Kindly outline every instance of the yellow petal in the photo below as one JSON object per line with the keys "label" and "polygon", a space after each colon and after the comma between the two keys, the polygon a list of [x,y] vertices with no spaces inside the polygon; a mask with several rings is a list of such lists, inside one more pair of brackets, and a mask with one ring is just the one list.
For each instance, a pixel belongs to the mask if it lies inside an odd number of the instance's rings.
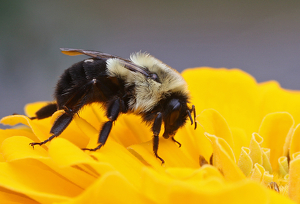
{"label": "yellow petal", "polygon": [[93,204],[98,202],[101,203],[125,203],[142,203],[149,204],[154,203],[146,197],[139,193],[137,189],[122,175],[118,172],[114,171],[113,172],[109,172],[104,175],[100,178],[92,185],[87,189],[79,196],[68,202],[64,202],[64,204],[83,204],[81,203],[89,204]]}
{"label": "yellow petal", "polygon": [[[284,188],[286,190],[287,189],[286,186],[288,184],[289,180],[289,174],[287,174],[282,178],[284,179],[279,179],[279,183],[281,186],[280,187]],[[287,194],[288,193],[284,194],[287,195]]]}
{"label": "yellow petal", "polygon": [[253,164],[259,163],[258,164],[262,165],[263,161],[263,158],[261,148],[260,146],[263,141],[263,138],[259,135],[257,133],[253,133],[252,135],[252,139],[251,139],[249,148],[250,150],[250,156],[252,160]]}
{"label": "yellow petal", "polygon": [[91,125],[96,129],[99,130],[103,122],[104,123],[106,119],[104,110],[99,103],[93,103],[86,106],[82,109],[79,112],[79,117],[84,119]]}
{"label": "yellow petal", "polygon": [[42,121],[35,120],[31,120],[27,117],[22,115],[14,115],[10,116],[7,116],[3,118],[2,118],[0,122],[3,124],[13,126],[19,124],[17,123],[21,123],[30,127],[32,131],[36,136],[38,138],[41,140],[45,140],[46,139],[50,136],[49,131],[49,127],[41,122]]}
{"label": "yellow petal", "polygon": [[284,196],[273,190],[268,190],[268,193],[270,197],[270,199],[269,203],[280,204],[296,204],[296,202],[294,202],[286,196]]}
{"label": "yellow petal", "polygon": [[[92,178],[90,178],[90,175],[86,173],[75,168],[70,167],[67,165],[72,165],[79,164],[83,160],[78,159],[77,163],[75,162],[70,162],[70,158],[66,159],[64,152],[66,151],[66,148],[69,149],[67,145],[64,143],[62,148],[58,148],[56,144],[56,140],[53,140],[53,145],[51,142],[50,147],[54,146],[51,150],[51,147],[49,151],[53,157],[53,151],[56,151],[57,157],[54,156],[52,159],[56,159],[53,164],[53,161],[49,159],[48,154],[44,149],[38,146],[34,150],[30,145],[29,147],[29,142],[33,142],[31,140],[25,137],[19,136],[15,136],[5,140],[2,145],[1,151],[4,156],[5,160],[10,162],[13,161],[27,159],[36,159],[43,163],[57,173],[54,173],[61,176],[59,177],[64,177],[77,185],[83,188],[87,186],[88,184],[92,182]],[[72,161],[77,158],[73,150],[71,157]],[[60,140],[67,141],[66,144],[73,144],[68,141],[64,139],[57,139],[59,143]],[[81,150],[78,151],[82,152]],[[58,162],[61,161],[61,163]],[[26,174],[26,172],[23,173]]]}
{"label": "yellow petal", "polygon": [[62,138],[57,138],[51,142],[48,152],[50,157],[53,159],[58,166],[63,168],[64,167],[70,166],[82,163],[91,163],[95,162],[91,157],[86,154],[80,149],[76,146],[66,140]]}
{"label": "yellow petal", "polygon": [[160,193],[165,191],[164,190],[168,188],[173,179],[169,177],[164,174],[157,171],[151,168],[144,168],[143,170],[142,179],[141,192],[154,202],[159,203],[167,203],[167,197],[165,193]]}
{"label": "yellow petal", "polygon": [[233,181],[237,181],[245,178],[245,176],[241,170],[240,170],[235,162],[235,159],[232,150],[228,144],[224,139],[216,137],[216,136],[205,133],[205,134],[210,140],[212,144],[214,152],[213,155],[213,163],[222,173],[227,180]]}
{"label": "yellow petal", "polygon": [[202,127],[203,127],[204,131],[212,135],[218,135],[219,138],[223,138],[229,145],[229,146],[233,148],[234,146],[233,137],[229,127],[225,119],[220,113],[213,109],[204,109],[197,118],[197,120]]}
{"label": "yellow petal", "polygon": [[272,173],[273,172],[272,167],[270,161],[270,149],[266,148],[261,148],[263,160],[263,165],[264,169],[270,173]]}
{"label": "yellow petal", "polygon": [[242,171],[246,177],[250,174],[251,170],[252,170],[253,164],[252,160],[250,156],[250,149],[245,147],[242,147],[241,155],[240,155],[238,163],[238,166]]}
{"label": "yellow petal", "polygon": [[170,139],[166,139],[160,138],[159,143],[158,155],[163,159],[165,160],[165,162],[163,166],[161,165],[161,161],[155,157],[154,153],[153,152],[153,143],[152,141],[148,141],[148,142],[136,145],[130,146],[130,150],[135,152],[135,154],[139,155],[145,161],[156,169],[159,170],[163,170],[163,167],[179,167],[196,168],[200,167],[198,160],[196,161],[189,157],[181,151],[181,148],[177,147],[179,146]]}
{"label": "yellow petal", "polygon": [[[110,137],[112,138],[117,142],[121,144],[125,147],[127,147],[131,145],[138,144],[142,142],[148,140],[144,140],[150,135],[150,131],[149,127],[145,129],[144,130],[142,126],[146,124],[140,124],[143,122],[138,118],[134,117],[134,115],[120,115],[118,119],[114,124],[112,128],[112,130],[109,136]],[[136,130],[131,128],[131,127],[134,123],[135,122],[136,122],[135,126],[137,127],[141,127],[140,131],[138,132],[134,132],[138,130]],[[130,122],[130,125],[126,125],[129,124]],[[142,137],[145,136],[145,138]],[[151,138],[150,136],[149,139]]]}
{"label": "yellow petal", "polygon": [[261,182],[263,178],[264,172],[265,174],[265,169],[260,164],[256,163],[255,165],[254,163],[254,167],[251,175],[251,179],[258,182]]}
{"label": "yellow petal", "polygon": [[[15,115],[9,116],[2,118],[0,122],[4,124],[13,126],[19,123],[25,124],[25,125],[29,126],[32,131],[35,135],[40,141],[43,141],[47,139],[51,136],[50,132],[51,126],[48,124],[50,124],[50,120],[55,120],[61,113],[61,111],[57,111],[57,112],[53,114],[52,118],[55,118],[53,119],[47,119],[47,123],[45,120],[31,120],[27,117],[22,115]],[[86,138],[84,134],[81,133],[81,132],[74,123],[75,122],[71,122],[69,126],[62,133],[59,137],[63,137],[66,138],[71,141],[75,144],[79,146],[88,142],[88,138]],[[46,143],[43,147],[50,145],[48,144],[50,143]]]}
{"label": "yellow petal", "polygon": [[[112,140],[108,140],[104,147],[103,147],[99,150],[95,152],[90,152],[92,153],[86,152],[89,154],[95,159],[99,162],[104,164],[108,164],[127,178],[128,181],[135,186],[140,186],[140,179],[141,170],[144,165],[139,159],[135,157],[125,148],[121,145]],[[103,172],[103,169],[101,173],[101,169],[97,170],[100,174]],[[94,165],[93,168],[97,168]]]}
{"label": "yellow petal", "polygon": [[251,137],[250,136],[246,134],[245,130],[244,130],[241,128],[230,127],[233,137],[234,144],[235,146],[234,153],[237,159],[241,153],[242,150],[241,147],[248,147],[250,142]]}
{"label": "yellow petal", "polygon": [[166,172],[166,175],[170,177],[170,178],[182,180],[190,184],[195,185],[199,185],[200,182],[205,182],[205,180],[209,180],[212,179],[217,180],[221,183],[225,181],[223,176],[218,169],[210,165],[206,165],[201,168],[194,169],[188,168],[167,168],[165,172]]}
{"label": "yellow petal", "polygon": [[[191,125],[191,123],[187,123],[185,126],[179,129],[174,138],[181,144],[180,150],[189,158],[190,158],[195,161],[199,161],[199,155],[201,155],[201,152],[206,152],[212,149],[207,138],[205,136],[205,140],[208,142],[209,150],[207,148],[204,143],[198,143],[201,137],[204,137],[202,128],[200,128],[194,129],[194,125]],[[211,155],[213,151],[210,151],[209,155]],[[198,135],[198,134],[202,134],[203,135]]]}
{"label": "yellow petal", "polygon": [[211,108],[217,110],[226,120],[230,128],[231,127],[239,127],[244,129],[250,139],[251,134],[258,129],[260,121],[260,110],[258,109],[259,95],[258,88],[255,79],[247,73],[237,69],[215,69],[204,67],[202,68],[185,70],[182,74],[188,84],[189,90],[191,91],[192,101],[196,105],[197,112],[201,112],[202,110]]}
{"label": "yellow petal", "polygon": [[118,133],[122,133],[114,136],[115,138],[119,137],[119,140],[124,142],[122,143],[129,143],[123,140],[127,140],[127,135],[129,136],[128,141],[134,141],[130,143],[130,145],[135,144],[136,144],[148,141],[152,139],[153,133],[151,132],[151,128],[144,123],[142,121],[140,116],[138,116],[131,114],[121,114],[116,123],[118,123],[114,125],[119,128],[121,127],[123,132],[118,131],[120,132]]}
{"label": "yellow petal", "polygon": [[[147,141],[151,138],[150,128],[145,125],[141,120],[140,117],[133,115],[128,114],[124,114],[119,116],[118,120],[114,123],[111,131],[109,135],[109,139],[114,139],[115,141],[124,145],[125,148],[131,145],[136,144]],[[100,128],[102,127],[103,123],[107,121],[108,119],[102,116],[101,119],[98,115],[96,118],[100,118],[101,122],[98,123],[99,128],[94,126],[96,125],[91,125],[96,122],[90,123],[90,119],[87,114],[91,111],[87,111],[79,117],[75,115],[74,120],[79,128],[86,136],[90,137],[90,141],[86,148],[95,148],[98,144],[98,139],[100,132]],[[93,110],[96,108],[92,106]]]}
{"label": "yellow petal", "polygon": [[[144,194],[155,203],[172,203],[172,204],[188,202],[189,203],[224,203],[224,199],[228,203],[236,204],[245,203],[253,204],[252,203],[262,204],[270,202],[273,203],[294,203],[277,193],[276,194],[259,184],[249,180],[245,180],[231,184],[227,184],[217,179],[214,176],[203,172],[209,169],[212,170],[216,168],[206,166],[196,174],[191,178],[195,179],[199,178],[198,185],[187,182],[183,179],[176,178],[171,178],[164,174],[159,173],[150,168],[145,168],[143,176],[143,184],[141,188],[142,193]],[[203,175],[207,175],[204,178]]]}
{"label": "yellow petal", "polygon": [[293,154],[291,158],[293,159],[291,160],[298,158],[300,158],[300,152],[297,152]]}
{"label": "yellow petal", "polygon": [[300,124],[298,124],[295,129],[292,136],[290,147],[290,151],[289,154],[291,158],[293,154],[300,151]]}
{"label": "yellow petal", "polygon": [[80,117],[76,116],[74,116],[74,121],[79,129],[80,129],[85,136],[89,138],[89,142],[86,146],[82,146],[82,148],[93,148],[97,147],[98,143],[98,141],[99,131],[84,119]]}
{"label": "yellow petal", "polygon": [[21,136],[15,136],[13,137],[8,138],[2,143],[1,147],[1,151],[6,161],[11,161],[28,158],[43,158],[47,157],[47,153],[44,149],[39,146],[35,147],[35,149],[34,149],[28,144],[32,142],[29,138]]}
{"label": "yellow petal", "polygon": [[[91,175],[95,178],[104,173],[116,170],[108,163],[101,162],[96,161],[91,157],[76,146],[68,141],[62,138],[58,138],[54,140],[50,143],[49,150],[49,155],[51,158],[59,168],[65,168],[77,165],[80,169],[82,169],[90,175]],[[86,182],[90,183],[91,178],[86,178],[87,180]]]}
{"label": "yellow petal", "polygon": [[[74,119],[75,118],[79,117],[77,116],[79,115],[75,114],[73,120],[68,126],[59,136],[60,138],[64,138],[70,141],[79,147],[86,147],[89,141],[89,136],[83,133],[80,128],[79,129],[75,122]],[[60,115],[64,113],[64,111],[60,110],[58,111],[57,111],[52,115],[51,120],[52,120],[51,125],[52,126],[54,122]],[[49,144],[47,143],[46,145],[49,145],[50,143]],[[50,132],[50,129],[49,130]]]}
{"label": "yellow petal", "polygon": [[284,152],[284,147],[286,147],[285,143],[288,141],[291,136],[294,123],[294,121],[292,117],[289,113],[283,112],[278,112],[274,113],[271,113],[265,116],[259,129],[259,135],[263,137],[264,140],[262,146],[271,150],[270,161],[274,170],[277,171],[278,169],[278,158],[283,155],[287,155],[287,152]]}
{"label": "yellow petal", "polygon": [[67,181],[62,178],[41,162],[29,159],[25,159],[23,160],[18,160],[8,163],[0,163],[0,185],[5,188],[12,190],[19,193],[22,193],[35,200],[42,203],[48,203],[59,202],[69,200],[69,197],[75,196],[83,190],[76,186],[72,183]]}
{"label": "yellow petal", "polygon": [[265,115],[274,112],[287,112],[293,115],[296,124],[300,124],[300,111],[299,107],[300,101],[300,91],[288,90],[281,88],[278,82],[274,81],[270,81],[263,83],[259,84],[259,89],[261,94],[263,94],[262,98],[261,99],[261,110],[262,115]]}
{"label": "yellow petal", "polygon": [[36,116],[35,113],[41,108],[47,105],[48,104],[50,103],[47,101],[39,101],[41,102],[37,102],[26,104],[24,108],[25,114],[30,117],[32,117]]}
{"label": "yellow petal", "polygon": [[[195,130],[191,131],[193,139],[194,139],[194,144],[195,148],[198,153],[196,153],[197,156],[201,155],[207,160],[205,161],[209,161],[209,160],[213,152],[213,150],[210,142],[208,138],[204,135],[204,131],[203,128],[199,127]],[[201,125],[199,122],[199,126]]]}
{"label": "yellow petal", "polygon": [[[205,165],[198,170],[199,174],[196,175],[201,175],[201,179],[217,178],[221,180],[222,182],[225,181],[223,176],[220,171],[216,168],[210,165]],[[196,177],[195,175],[194,177]]]}
{"label": "yellow petal", "polygon": [[268,183],[269,185],[272,181],[273,183],[273,180],[274,176],[267,171],[265,171],[263,175],[261,183],[262,182],[264,184],[266,185],[264,186],[268,186]]}
{"label": "yellow petal", "polygon": [[28,204],[38,204],[38,202],[30,198],[25,195],[17,193],[13,191],[0,187],[0,199],[2,203],[9,204],[25,203]]}
{"label": "yellow petal", "polygon": [[0,144],[7,138],[14,136],[24,136],[34,141],[38,140],[37,139],[35,135],[33,133],[28,127],[24,126],[20,126],[13,129],[0,129]]}
{"label": "yellow petal", "polygon": [[[203,179],[198,181],[198,185],[193,185],[193,183],[186,183],[185,180],[171,178],[163,174],[157,172],[149,168],[145,168],[144,181],[142,188],[144,194],[156,203],[170,203],[174,204],[179,203],[185,203],[188,199],[188,203],[224,203],[224,199],[228,203],[259,203],[263,204],[268,202],[268,200],[272,200],[272,203],[281,203],[275,200],[285,201],[289,201],[282,196],[277,196],[270,193],[266,188],[259,184],[252,182],[249,180],[245,180],[228,185],[221,181],[215,180],[208,173],[206,177],[198,177]],[[200,170],[198,174],[194,175],[201,175]],[[210,169],[214,169],[214,168],[206,166]],[[276,199],[273,199],[274,195]]]}
{"label": "yellow petal", "polygon": [[[176,194],[177,191],[181,192],[190,193],[192,194],[199,190],[203,195],[207,194],[211,195],[211,191],[216,191],[224,186],[222,177],[214,167],[204,167],[195,171],[187,178],[173,177],[173,175],[169,176],[169,174],[160,173],[150,168],[145,168],[144,173],[142,178],[143,182],[141,187],[141,191],[148,197],[156,203],[183,203],[183,197],[175,201],[173,199],[173,194]],[[190,174],[193,170],[183,169],[177,169],[177,171],[181,171],[180,174]],[[199,198],[198,202],[203,199],[201,197],[197,197]],[[190,204],[190,197],[188,197],[189,202]],[[177,175],[180,173],[178,172],[175,174]],[[174,173],[174,169],[172,172]]]}
{"label": "yellow petal", "polygon": [[290,162],[289,179],[289,196],[290,198],[298,203],[300,203],[300,181],[300,157],[297,157],[297,158],[293,160]]}
{"label": "yellow petal", "polygon": [[[30,103],[25,105],[24,109],[26,116],[31,117],[37,116],[36,115],[35,113],[41,108],[45,106],[50,103],[52,102],[47,101],[49,102],[38,102]],[[49,117],[38,121],[36,120],[34,121],[37,121],[41,126],[45,127],[49,126],[49,123],[51,123],[51,117]]]}
{"label": "yellow petal", "polygon": [[283,156],[278,159],[279,167],[279,176],[283,177],[287,175],[289,171],[288,162],[288,160],[286,156]]}
{"label": "yellow petal", "polygon": [[50,158],[47,160],[42,162],[47,165],[51,168],[59,175],[65,179],[84,189],[91,185],[94,181],[99,175],[96,171],[100,169],[102,174],[108,171],[115,170],[111,167],[108,167],[108,165],[102,165],[101,163],[97,162],[87,155],[80,149],[72,143],[65,139],[61,138],[56,138],[58,139],[53,140],[49,146],[49,151],[48,151]]}
{"label": "yellow petal", "polygon": [[220,203],[241,204],[239,203],[248,204],[254,204],[252,203],[261,204],[268,203],[269,197],[268,193],[264,187],[258,184],[252,182],[246,181],[248,182],[239,182],[231,185],[221,186],[224,188],[216,188],[216,190],[212,190],[208,192],[204,188],[200,188],[194,189],[189,186],[179,185],[172,185],[172,189],[169,196],[170,199],[168,203],[183,203],[187,201],[192,204],[201,202],[202,203]]}

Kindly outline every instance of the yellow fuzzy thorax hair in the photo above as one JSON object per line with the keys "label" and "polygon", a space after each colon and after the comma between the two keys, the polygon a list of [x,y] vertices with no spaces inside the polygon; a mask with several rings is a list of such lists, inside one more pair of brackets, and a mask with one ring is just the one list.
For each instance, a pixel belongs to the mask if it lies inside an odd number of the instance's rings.
{"label": "yellow fuzzy thorax hair", "polygon": [[152,73],[156,73],[161,83],[157,82],[152,79],[147,77],[140,73],[131,71],[125,68],[121,60],[114,58],[107,60],[107,74],[112,77],[122,78],[125,82],[125,86],[134,86],[135,94],[136,97],[130,100],[128,105],[131,110],[136,113],[146,112],[151,110],[160,100],[174,92],[180,92],[183,94],[188,95],[187,85],[184,79],[178,72],[152,56],[146,53],[137,52],[131,55],[130,60],[135,64],[143,68],[148,70]]}

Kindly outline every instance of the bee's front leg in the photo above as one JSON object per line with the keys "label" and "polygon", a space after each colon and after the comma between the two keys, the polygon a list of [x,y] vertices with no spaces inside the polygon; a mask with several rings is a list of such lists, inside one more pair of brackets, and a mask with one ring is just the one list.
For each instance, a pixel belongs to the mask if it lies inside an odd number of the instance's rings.
{"label": "bee's front leg", "polygon": [[152,129],[154,137],[153,138],[153,150],[156,157],[161,160],[162,164],[164,164],[164,160],[160,157],[158,155],[157,150],[158,152],[159,140],[159,134],[161,129],[162,119],[162,113],[160,112],[158,112],[153,124]]}

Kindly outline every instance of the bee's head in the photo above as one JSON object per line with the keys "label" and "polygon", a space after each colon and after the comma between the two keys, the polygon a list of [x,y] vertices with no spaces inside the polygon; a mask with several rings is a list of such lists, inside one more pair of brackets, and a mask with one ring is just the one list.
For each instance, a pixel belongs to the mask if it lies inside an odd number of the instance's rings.
{"label": "bee's head", "polygon": [[173,137],[176,134],[177,130],[185,124],[188,118],[191,120],[191,124],[193,124],[193,120],[191,116],[191,112],[195,110],[194,109],[190,110],[187,105],[187,100],[186,100],[174,98],[167,103],[165,108],[164,111],[163,118],[165,129],[163,136],[165,138]]}

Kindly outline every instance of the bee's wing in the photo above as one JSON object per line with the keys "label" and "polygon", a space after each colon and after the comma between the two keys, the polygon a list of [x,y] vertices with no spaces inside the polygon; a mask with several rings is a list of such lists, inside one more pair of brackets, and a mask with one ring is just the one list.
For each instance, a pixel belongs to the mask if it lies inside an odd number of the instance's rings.
{"label": "bee's wing", "polygon": [[124,63],[124,67],[131,71],[136,72],[138,72],[146,76],[147,77],[151,77],[151,75],[148,71],[137,65],[133,63],[129,60],[128,59],[124,59],[120,57],[104,53],[98,51],[86,50],[80,49],[64,48],[60,48],[62,53],[68,55],[73,56],[80,55],[84,54],[94,58],[103,59],[107,60],[108,59],[112,58],[116,58],[120,60]]}

